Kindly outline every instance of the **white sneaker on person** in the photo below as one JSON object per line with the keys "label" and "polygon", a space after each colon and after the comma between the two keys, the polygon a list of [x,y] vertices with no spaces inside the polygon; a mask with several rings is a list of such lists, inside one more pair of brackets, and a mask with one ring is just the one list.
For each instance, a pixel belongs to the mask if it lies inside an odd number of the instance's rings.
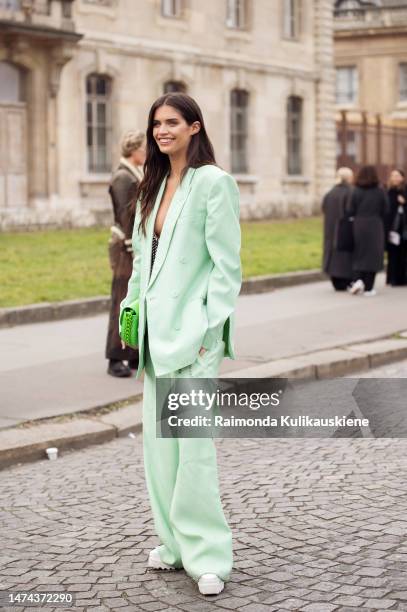
{"label": "white sneaker on person", "polygon": [[365,286],[364,282],[360,279],[358,279],[353,283],[349,289],[349,293],[353,295],[359,294],[364,292]]}
{"label": "white sneaker on person", "polygon": [[156,569],[171,570],[175,570],[175,567],[165,563],[161,560],[159,553],[157,548],[156,548],[151,551],[150,550],[148,561],[148,567]]}
{"label": "white sneaker on person", "polygon": [[208,573],[201,576],[198,581],[198,586],[200,593],[206,595],[210,595],[219,594],[224,588],[224,582],[215,574]]}
{"label": "white sneaker on person", "polygon": [[377,295],[377,294],[376,290],[372,289],[373,290],[365,291],[363,295],[367,297],[371,297]]}

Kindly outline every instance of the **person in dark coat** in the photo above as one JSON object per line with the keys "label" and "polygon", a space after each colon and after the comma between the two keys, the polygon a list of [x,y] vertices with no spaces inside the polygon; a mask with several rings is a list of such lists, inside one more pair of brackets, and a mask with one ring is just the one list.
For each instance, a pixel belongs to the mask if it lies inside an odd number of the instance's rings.
{"label": "person in dark coat", "polygon": [[352,253],[337,251],[335,247],[335,235],[337,224],[340,218],[343,217],[346,210],[350,205],[350,201],[352,190],[353,176],[353,172],[350,168],[342,167],[337,172],[337,184],[323,197],[322,210],[324,217],[323,271],[330,276],[332,284],[335,290],[340,291],[345,291],[351,283],[352,279]]}
{"label": "person in dark coat", "polygon": [[390,208],[387,223],[387,247],[388,259],[386,283],[392,286],[407,285],[407,210],[406,206],[407,198],[407,192],[404,172],[399,169],[395,169],[390,173],[388,195]]}
{"label": "person in dark coat", "polygon": [[385,231],[385,223],[388,213],[388,201],[386,192],[379,185],[379,179],[375,166],[363,166],[357,175],[356,184],[351,199],[350,213],[354,218],[354,240],[355,244],[353,254],[352,263],[355,281],[350,289],[351,294],[363,293],[367,296],[372,296],[376,294],[374,287],[376,273],[384,268]]}
{"label": "person in dark coat", "polygon": [[[107,373],[116,377],[127,377],[131,375],[131,369],[138,369],[138,351],[128,347],[122,348],[121,340],[118,333],[119,325],[118,319],[120,311],[120,304],[127,293],[128,282],[132,272],[133,260],[131,241],[135,215],[135,194],[143,176],[142,167],[145,160],[145,136],[142,132],[132,131],[126,134],[123,140],[121,148],[122,156],[118,167],[112,176],[109,188],[109,192],[113,206],[114,224],[111,228],[111,237],[109,243],[109,257],[113,275],[111,290],[111,304],[105,355],[109,361]],[[122,362],[128,361],[128,365]]]}

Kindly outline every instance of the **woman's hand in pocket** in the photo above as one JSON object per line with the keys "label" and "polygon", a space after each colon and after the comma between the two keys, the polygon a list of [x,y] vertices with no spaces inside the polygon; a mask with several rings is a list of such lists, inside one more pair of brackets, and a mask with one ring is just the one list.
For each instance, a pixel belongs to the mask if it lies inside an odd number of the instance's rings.
{"label": "woman's hand in pocket", "polygon": [[199,351],[199,355],[202,356],[203,356],[207,349],[203,347],[201,347]]}

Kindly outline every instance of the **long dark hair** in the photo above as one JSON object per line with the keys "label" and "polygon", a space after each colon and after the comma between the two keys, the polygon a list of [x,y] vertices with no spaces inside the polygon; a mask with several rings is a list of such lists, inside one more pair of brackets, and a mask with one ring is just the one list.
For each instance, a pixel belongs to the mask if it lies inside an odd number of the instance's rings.
{"label": "long dark hair", "polygon": [[207,134],[201,110],[195,100],[187,94],[177,92],[163,95],[154,102],[149,113],[147,130],[146,157],[144,165],[144,176],[138,188],[136,199],[140,199],[140,209],[141,219],[139,227],[146,236],[146,223],[154,207],[156,197],[162,181],[170,168],[170,163],[168,155],[161,152],[153,136],[153,123],[156,110],[165,104],[177,110],[189,125],[199,120],[201,126],[199,132],[192,135],[187,152],[187,166],[183,169],[182,180],[188,168],[196,168],[208,164],[216,164],[213,147]]}
{"label": "long dark hair", "polygon": [[[406,178],[404,170],[398,167],[394,167],[391,171],[388,178],[387,188],[390,189],[404,190],[406,187]],[[401,184],[397,187],[390,184],[390,179],[391,175],[393,172],[397,172],[401,175],[402,179],[403,179]]]}
{"label": "long dark hair", "polygon": [[358,187],[367,188],[377,187],[379,184],[379,179],[377,171],[375,166],[371,165],[361,166],[356,179],[356,184]]}

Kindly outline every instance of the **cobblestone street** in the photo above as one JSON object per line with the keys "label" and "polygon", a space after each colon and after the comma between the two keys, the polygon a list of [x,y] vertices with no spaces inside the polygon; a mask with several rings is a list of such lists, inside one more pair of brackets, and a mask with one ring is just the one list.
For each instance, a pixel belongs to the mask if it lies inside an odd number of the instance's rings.
{"label": "cobblestone street", "polygon": [[358,610],[407,610],[407,440],[371,440],[284,440],[224,439],[217,442],[223,504],[234,534],[235,565],[231,580],[221,595],[209,598],[199,595],[196,584],[182,571],[170,572],[146,570],[147,553],[159,542],[154,533],[144,482],[141,440],[138,436],[67,454],[54,462],[44,461],[12,468],[0,473],[2,542],[1,569],[2,589],[70,590],[77,595],[75,610],[92,611],[109,610],[206,612],[219,609],[249,612],[270,612],[280,610],[319,612]]}

